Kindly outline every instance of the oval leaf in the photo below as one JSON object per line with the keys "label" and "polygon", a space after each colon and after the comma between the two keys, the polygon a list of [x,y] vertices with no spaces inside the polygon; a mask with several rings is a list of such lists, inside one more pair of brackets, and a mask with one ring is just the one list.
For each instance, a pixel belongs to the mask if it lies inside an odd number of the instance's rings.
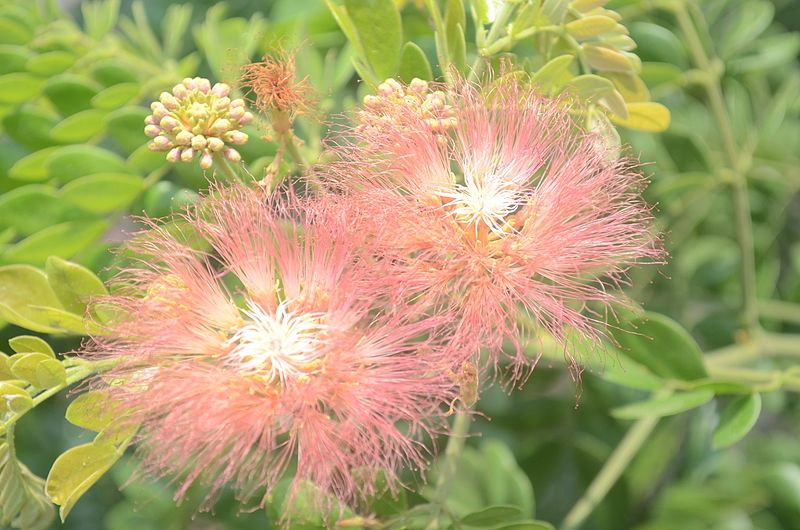
{"label": "oval leaf", "polygon": [[379,82],[395,75],[400,57],[402,42],[402,27],[400,14],[394,0],[345,0],[346,11],[356,29],[367,60],[378,77]]}
{"label": "oval leaf", "polygon": [[741,396],[730,402],[722,412],[719,424],[713,433],[712,442],[712,448],[719,449],[729,447],[743,438],[752,428],[756,423],[761,413],[761,397],[758,393],[747,396]]}
{"label": "oval leaf", "polygon": [[57,458],[48,475],[45,488],[46,493],[52,502],[60,506],[60,516],[63,523],[68,514],[82,495],[104,474],[108,471],[121,455],[112,445],[90,443],[71,448]]}
{"label": "oval leaf", "polygon": [[135,175],[112,173],[101,173],[78,178],[68,183],[61,190],[62,197],[68,202],[82,208],[87,211],[100,214],[108,213],[125,208],[135,199],[144,188],[144,182],[142,178]]}
{"label": "oval leaf", "polygon": [[647,368],[653,373],[662,377],[689,380],[701,379],[707,376],[700,348],[688,332],[670,318],[656,313],[647,313],[643,316],[631,319],[612,329],[613,337],[621,347],[621,352]]}
{"label": "oval leaf", "polygon": [[669,109],[663,105],[653,102],[633,102],[627,104],[627,108],[628,118],[623,118],[619,116],[612,115],[611,119],[615,124],[635,130],[650,132],[662,132],[668,128],[671,120],[671,115]]}
{"label": "oval leaf", "polygon": [[619,419],[630,420],[651,417],[661,417],[675,415],[698,407],[710,401],[714,397],[714,393],[710,391],[699,391],[695,392],[686,392],[678,393],[665,397],[655,398],[623,406],[612,410],[610,414]]}
{"label": "oval leaf", "polygon": [[30,335],[23,335],[12,338],[8,341],[10,346],[16,353],[43,353],[55,359],[55,353],[46,341],[38,337]]}

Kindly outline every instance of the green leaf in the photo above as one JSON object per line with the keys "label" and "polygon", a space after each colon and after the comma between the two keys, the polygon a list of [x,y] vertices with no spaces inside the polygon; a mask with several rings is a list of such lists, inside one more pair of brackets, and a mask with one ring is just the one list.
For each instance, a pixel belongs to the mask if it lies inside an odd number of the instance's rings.
{"label": "green leaf", "polygon": [[79,143],[86,142],[103,132],[104,128],[104,118],[108,112],[95,109],[88,109],[71,115],[59,123],[52,129],[50,134],[53,139],[61,143]]}
{"label": "green leaf", "polygon": [[40,388],[47,388],[64,385],[66,384],[66,372],[62,363],[48,355],[43,353],[20,353],[11,357],[9,363],[13,374],[17,377],[25,380],[29,382],[34,386]]}
{"label": "green leaf", "polygon": [[102,281],[90,270],[80,265],[52,256],[46,260],[45,270],[50,285],[65,309],[79,315],[83,315],[86,310],[88,300],[93,297],[104,296],[108,293]]}
{"label": "green leaf", "polygon": [[746,396],[741,396],[730,402],[722,412],[719,424],[713,433],[712,442],[712,448],[719,449],[729,447],[743,438],[755,425],[760,415],[761,409],[761,395],[756,393]]}
{"label": "green leaf", "polygon": [[37,96],[40,92],[44,83],[43,79],[24,72],[16,72],[0,76],[0,103],[13,104],[18,104],[30,100]]}
{"label": "green leaf", "polygon": [[78,335],[84,335],[92,333],[99,333],[102,331],[90,321],[85,320],[82,316],[69,312],[59,308],[35,305],[31,305],[29,311],[33,319],[42,325],[52,328],[59,333],[66,333]]}
{"label": "green leaf", "polygon": [[48,179],[48,174],[46,164],[49,158],[58,148],[54,146],[36,151],[18,160],[9,170],[9,177],[16,180],[27,181],[42,181]]}
{"label": "green leaf", "polygon": [[776,463],[765,473],[764,482],[778,505],[792,510],[796,513],[800,512],[800,466],[792,462],[787,462]]}
{"label": "green leaf", "polygon": [[630,73],[635,71],[635,66],[631,61],[629,57],[613,48],[601,45],[585,44],[582,47],[586,59],[589,65],[593,69],[605,72],[613,72]]}
{"label": "green leaf", "polygon": [[569,34],[579,41],[584,40],[589,40],[612,30],[618,25],[615,19],[602,15],[590,15],[573,21],[566,24],[565,28]]}
{"label": "green leaf", "polygon": [[719,42],[714,43],[722,58],[730,58],[743,49],[751,45],[768,28],[772,21],[776,10],[769,0],[748,0],[737,5],[730,24],[720,36]]}
{"label": "green leaf", "polygon": [[24,69],[25,65],[33,54],[29,47],[9,44],[0,44],[0,75],[13,72],[18,72]]}
{"label": "green leaf", "polygon": [[556,24],[557,25],[562,23],[567,12],[569,3],[569,0],[545,0],[542,4],[542,12],[552,24]]}
{"label": "green leaf", "polygon": [[688,380],[701,379],[708,376],[703,363],[701,350],[690,334],[674,321],[665,316],[655,313],[647,313],[643,316],[634,318],[620,324],[619,328],[612,328],[613,337],[619,344],[623,353],[661,377]]}
{"label": "green leaf", "polygon": [[8,341],[12,350],[18,353],[25,353],[36,352],[45,354],[55,359],[55,353],[48,343],[42,339],[38,337],[30,335],[22,335],[13,338]]}
{"label": "green leaf", "polygon": [[101,173],[78,178],[66,184],[61,190],[61,196],[68,202],[93,213],[103,214],[125,209],[144,189],[144,182],[141,177],[127,174]]}
{"label": "green leaf", "polygon": [[537,85],[545,89],[557,88],[560,87],[573,77],[568,69],[574,60],[574,56],[569,54],[558,56],[550,60],[532,75],[532,82]]}
{"label": "green leaf", "polygon": [[28,530],[43,530],[51,527],[52,522],[55,517],[55,510],[44,494],[44,481],[39,477],[35,475],[24,465],[17,460],[14,449],[7,440],[0,439],[0,498],[0,527],[7,528],[18,528]]}
{"label": "green leaf", "polygon": [[86,77],[64,73],[49,79],[43,89],[44,94],[53,104],[62,116],[69,116],[78,112],[91,108],[91,100],[102,88],[99,84]]}
{"label": "green leaf", "polygon": [[[148,115],[148,111],[141,107],[135,106],[121,107],[109,114],[106,118],[106,124],[109,136],[123,148],[126,152],[131,153],[141,147],[146,145],[148,139],[143,135],[143,120]],[[101,171],[112,171],[110,168]]]}
{"label": "green leaf", "polygon": [[611,411],[612,416],[625,420],[631,420],[652,417],[662,417],[674,415],[696,408],[710,401],[714,397],[714,393],[710,391],[696,391],[692,392],[683,392],[670,395],[666,397],[658,397],[616,408]]}
{"label": "green leaf", "polygon": [[65,417],[71,423],[85,429],[97,432],[101,432],[113,424],[118,417],[118,412],[109,400],[109,396],[105,393],[101,391],[93,390],[81,394],[70,403],[67,409]]}
{"label": "green leaf", "polygon": [[635,130],[650,132],[661,132],[665,130],[669,127],[671,117],[669,109],[663,105],[653,102],[636,102],[627,104],[627,118],[616,116],[610,117],[615,124]]}
{"label": "green leaf", "polygon": [[107,472],[120,457],[122,453],[112,445],[90,443],[71,448],[58,457],[54,463],[48,475],[46,483],[46,492],[51,501],[60,506],[60,517],[63,522],[78,500],[101,476]]}
{"label": "green leaf", "polygon": [[611,81],[597,75],[589,74],[574,77],[565,86],[565,90],[579,97],[581,100],[591,102],[603,102],[616,114],[624,117],[628,117],[625,101],[616,89]]}
{"label": "green leaf", "polygon": [[514,523],[507,525],[495,526],[492,530],[555,530],[555,527],[549,523],[544,521],[525,521],[523,522]]}
{"label": "green leaf", "polygon": [[[455,516],[464,517],[474,512],[476,506],[500,505],[517,507],[524,517],[530,517],[534,512],[535,505],[533,489],[529,480],[517,463],[512,452],[504,443],[498,440],[485,440],[478,449],[470,447],[465,448],[458,470],[452,481],[447,500],[448,507]],[[435,484],[437,470],[433,469],[429,484]],[[430,498],[433,489],[427,488],[422,492],[426,498]]]}
{"label": "green leaf", "polygon": [[447,0],[445,11],[444,20],[446,36],[446,44],[448,53],[458,71],[463,71],[466,65],[466,43],[464,33],[464,29],[466,26],[466,15],[463,0]]}
{"label": "green leaf", "polygon": [[93,97],[91,101],[92,105],[96,108],[106,110],[112,110],[117,109],[138,99],[141,89],[139,83],[122,83],[106,88]]}
{"label": "green leaf", "polygon": [[64,258],[70,258],[96,241],[108,229],[108,222],[104,220],[81,220],[52,225],[36,233],[8,248],[3,255],[4,260],[12,262],[43,265],[49,256],[56,256]]}
{"label": "green leaf", "polygon": [[22,413],[33,408],[33,400],[27,392],[18,386],[6,381],[0,383],[0,413],[8,411],[12,413]]}
{"label": "green leaf", "polygon": [[616,360],[612,360],[610,365],[600,367],[595,373],[605,380],[615,384],[641,390],[648,390],[653,391],[658,390],[664,387],[665,381],[652,373],[637,363],[626,363],[618,364]]}
{"label": "green leaf", "polygon": [[13,379],[17,379],[11,371],[9,361],[9,356],[1,352],[0,353],[0,381],[4,381]]}
{"label": "green leaf", "polygon": [[51,113],[32,106],[21,106],[4,117],[2,121],[4,132],[17,143],[31,150],[38,150],[50,147],[55,143],[51,137],[49,132],[58,123]]}
{"label": "green leaf", "polygon": [[0,17],[0,44],[27,44],[34,36],[32,29],[18,20],[15,20],[8,16]]}
{"label": "green leaf", "polygon": [[403,81],[407,83],[416,78],[424,80],[432,80],[433,76],[431,67],[422,49],[413,42],[407,42],[403,48],[403,50],[398,73],[398,77]]}
{"label": "green leaf", "polygon": [[9,322],[31,330],[46,333],[60,332],[58,328],[47,325],[38,321],[38,315],[36,310],[32,309],[32,303],[42,306],[61,308],[61,304],[50,286],[44,273],[36,268],[26,265],[9,265],[0,268],[0,317]]}
{"label": "green leaf", "polygon": [[0,195],[0,226],[6,226],[14,228],[19,234],[26,235],[33,234],[53,224],[65,220],[70,213],[69,208],[51,188],[41,185],[27,185]]}
{"label": "green leaf", "polygon": [[68,182],[77,178],[98,173],[131,173],[123,159],[114,153],[105,149],[90,145],[73,145],[63,147],[53,153],[47,163],[48,174],[53,178],[61,182]]}
{"label": "green leaf", "polygon": [[30,72],[38,76],[47,77],[62,73],[75,63],[75,57],[71,53],[57,50],[37,55],[30,58],[25,67]]}
{"label": "green leaf", "polygon": [[395,75],[400,57],[401,47],[403,43],[401,17],[394,0],[345,0],[346,10],[356,29],[367,61],[381,81]]}
{"label": "green leaf", "polygon": [[501,523],[505,523],[514,521],[518,521],[525,518],[519,508],[512,506],[491,506],[475,512],[474,512],[463,517],[460,521],[460,523],[467,526],[487,528],[488,527],[493,527]]}
{"label": "green leaf", "polygon": [[686,49],[681,40],[670,30],[661,25],[650,22],[637,21],[631,23],[629,27],[632,37],[637,44],[637,53],[645,62],[659,62],[669,64],[681,68],[689,64]]}

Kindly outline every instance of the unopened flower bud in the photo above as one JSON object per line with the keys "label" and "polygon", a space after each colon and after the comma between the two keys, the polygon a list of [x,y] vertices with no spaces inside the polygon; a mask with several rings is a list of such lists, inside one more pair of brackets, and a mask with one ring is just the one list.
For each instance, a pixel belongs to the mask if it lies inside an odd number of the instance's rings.
{"label": "unopened flower bud", "polygon": [[160,120],[159,125],[161,129],[167,132],[171,132],[175,129],[179,127],[179,124],[177,120],[171,116],[165,116]]}
{"label": "unopened flower bud", "polygon": [[159,98],[160,102],[169,110],[175,110],[178,106],[178,100],[171,94],[167,92],[162,92]]}
{"label": "unopened flower bud", "polygon": [[166,150],[171,147],[172,147],[172,143],[168,137],[162,136],[156,136],[153,141],[153,145],[159,150]]}
{"label": "unopened flower bud", "polygon": [[185,98],[188,94],[188,91],[186,87],[182,84],[178,84],[173,87],[172,92],[175,97],[181,99]]}
{"label": "unopened flower bud", "polygon": [[250,123],[254,118],[253,114],[249,112],[245,112],[242,117],[238,120],[240,126],[244,126]]}
{"label": "unopened flower bud", "polygon": [[236,107],[238,108],[231,109],[229,113],[229,118],[237,122],[241,120],[245,113],[245,112],[244,108],[240,107]]}
{"label": "unopened flower bud", "polygon": [[239,98],[232,101],[231,101],[230,105],[229,105],[231,109],[239,107],[244,107],[244,100],[240,98]]}
{"label": "unopened flower bud", "polygon": [[190,131],[182,130],[176,136],[176,143],[180,145],[189,145],[191,142],[194,136]]}
{"label": "unopened flower bud", "polygon": [[193,149],[198,150],[204,150],[207,144],[207,141],[205,137],[201,135],[195,135],[191,140],[191,145]]}
{"label": "unopened flower bud", "polygon": [[212,166],[213,162],[213,157],[210,152],[204,151],[200,158],[200,167],[203,169],[208,169]]}
{"label": "unopened flower bud", "polygon": [[226,132],[231,129],[231,123],[229,120],[222,118],[218,118],[213,124],[210,130],[216,134],[221,134]]}
{"label": "unopened flower bud", "polygon": [[220,152],[224,147],[224,142],[219,138],[215,137],[207,138],[207,145],[210,150],[214,152]]}
{"label": "unopened flower bud", "polygon": [[222,111],[229,108],[231,101],[228,97],[224,97],[219,99],[214,103],[214,110],[217,111]]}
{"label": "unopened flower bud", "polygon": [[241,155],[236,149],[232,148],[227,148],[223,153],[226,159],[232,162],[237,163],[241,161]]}
{"label": "unopened flower bud", "polygon": [[236,145],[242,145],[248,141],[248,135],[240,131],[232,131],[226,135],[226,140],[230,143]]}
{"label": "unopened flower bud", "polygon": [[188,148],[188,149],[183,150],[180,157],[182,161],[186,162],[190,162],[193,159],[195,152],[192,148]]}
{"label": "unopened flower bud", "polygon": [[410,91],[415,92],[413,93],[420,94],[425,93],[428,89],[428,83],[425,81],[415,77],[412,80],[409,86]]}
{"label": "unopened flower bud", "polygon": [[176,147],[169,151],[169,152],[166,157],[166,159],[170,162],[174,163],[178,162],[181,158],[181,149]]}
{"label": "unopened flower bud", "polygon": [[213,87],[211,91],[212,95],[216,96],[220,98],[228,96],[230,92],[230,86],[224,83],[216,83]]}
{"label": "unopened flower bud", "polygon": [[154,119],[159,120],[168,115],[169,112],[164,105],[159,102],[153,102],[151,105],[151,111],[152,109]]}
{"label": "unopened flower bud", "polygon": [[189,90],[195,90],[196,88],[196,84],[194,80],[190,78],[185,78],[182,82],[183,85]]}
{"label": "unopened flower bud", "polygon": [[153,138],[157,136],[161,133],[161,128],[158,126],[153,124],[149,124],[145,127],[144,131],[147,136]]}
{"label": "unopened flower bud", "polygon": [[211,89],[210,80],[203,78],[194,78],[197,84],[197,88],[201,93],[207,94]]}

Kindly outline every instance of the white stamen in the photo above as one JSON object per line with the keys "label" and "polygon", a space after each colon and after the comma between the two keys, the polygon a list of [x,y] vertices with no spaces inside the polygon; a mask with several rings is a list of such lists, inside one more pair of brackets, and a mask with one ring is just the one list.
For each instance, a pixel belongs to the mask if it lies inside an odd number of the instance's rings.
{"label": "white stamen", "polygon": [[236,345],[230,353],[231,364],[243,372],[262,375],[270,384],[278,381],[282,383],[308,373],[311,364],[320,357],[320,347],[324,341],[322,335],[327,328],[321,321],[323,315],[319,313],[305,313],[295,314],[288,311],[284,301],[277,308],[274,314],[268,313],[253,303],[248,304],[248,310],[243,312],[251,321],[231,335],[229,342]]}
{"label": "white stamen", "polygon": [[465,176],[465,184],[456,184],[451,189],[439,192],[441,196],[452,199],[450,205],[455,207],[450,211],[454,217],[463,223],[475,223],[482,222],[494,232],[501,233],[507,217],[515,212],[525,200],[526,195],[515,181],[490,172],[479,177],[469,174]]}

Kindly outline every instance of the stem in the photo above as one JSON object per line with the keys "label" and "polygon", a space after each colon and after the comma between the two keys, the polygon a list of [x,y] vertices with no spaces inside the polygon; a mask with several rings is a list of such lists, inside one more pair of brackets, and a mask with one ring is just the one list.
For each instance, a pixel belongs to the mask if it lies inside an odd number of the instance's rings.
{"label": "stem", "polygon": [[432,518],[425,530],[435,530],[439,528],[441,512],[445,506],[451,483],[455,475],[465,444],[471,421],[470,415],[464,411],[458,411],[455,416],[451,433],[445,451],[444,457],[437,480],[432,502],[435,508]]}
{"label": "stem", "polygon": [[653,431],[658,422],[659,418],[649,417],[638,420],[629,430],[616,448],[584,494],[573,507],[565,518],[561,526],[561,530],[577,530],[582,526],[588,517],[599,504],[617,481]]}
{"label": "stem", "polygon": [[213,157],[214,166],[222,172],[230,182],[234,182],[245,183],[241,176],[233,169],[226,158],[220,153],[215,153],[211,156]]}
{"label": "stem", "polygon": [[447,44],[447,39],[446,28],[436,0],[425,0],[425,4],[433,19],[435,30],[435,38],[437,58],[443,75],[447,83],[452,83],[450,66],[452,62]]}
{"label": "stem", "polygon": [[759,312],[766,318],[773,319],[795,324],[800,324],[800,305],[789,302],[774,300],[763,300],[758,302]]}
{"label": "stem", "polygon": [[[33,398],[33,408],[62,390],[94,374],[106,371],[116,365],[118,359],[109,359],[109,360],[93,362],[85,362],[75,366],[76,369],[67,375],[65,383],[50,388]],[[5,421],[0,424],[0,435],[10,432],[10,428],[30,409],[23,411],[14,413]]]}
{"label": "stem", "polygon": [[497,17],[494,21],[484,43],[484,47],[478,50],[478,55],[471,67],[468,80],[472,82],[478,81],[486,65],[486,57],[492,54],[487,54],[487,49],[500,38],[500,34],[517,5],[515,3],[507,1],[503,5]]}
{"label": "stem", "polygon": [[741,273],[742,295],[742,315],[746,331],[756,334],[760,328],[756,284],[756,272],[752,222],[747,182],[742,166],[740,154],[733,135],[731,123],[725,105],[720,82],[720,69],[713,66],[719,59],[709,57],[685,6],[682,2],[673,10],[679,26],[687,41],[689,51],[695,64],[706,74],[704,86],[721,139],[723,148],[732,177],[732,189],[736,231],[742,259]]}

